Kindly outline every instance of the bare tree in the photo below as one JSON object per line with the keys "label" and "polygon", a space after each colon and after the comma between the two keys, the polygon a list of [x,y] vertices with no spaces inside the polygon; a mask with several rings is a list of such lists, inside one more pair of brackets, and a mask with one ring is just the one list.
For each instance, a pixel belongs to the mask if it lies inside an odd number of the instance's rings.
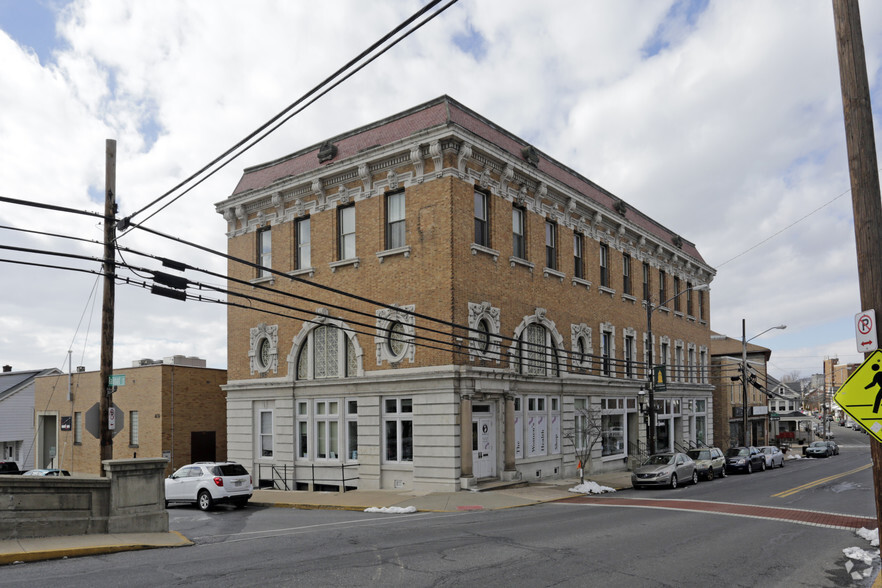
{"label": "bare tree", "polygon": [[791,383],[800,381],[801,372],[798,370],[794,370],[782,376],[781,381],[785,383]]}
{"label": "bare tree", "polygon": [[600,410],[587,403],[583,406],[577,406],[575,410],[573,427],[564,431],[564,437],[573,448],[577,459],[581,484],[585,483],[584,471],[593,449],[602,436],[602,414]]}

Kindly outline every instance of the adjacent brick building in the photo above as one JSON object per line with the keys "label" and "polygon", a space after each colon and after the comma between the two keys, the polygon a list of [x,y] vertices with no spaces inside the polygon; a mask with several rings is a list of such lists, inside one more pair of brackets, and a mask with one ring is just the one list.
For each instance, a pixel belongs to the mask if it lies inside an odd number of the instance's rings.
{"label": "adjacent brick building", "polygon": [[[226,424],[226,401],[222,386],[227,380],[226,370],[206,368],[204,359],[175,356],[160,360],[138,360],[131,368],[115,369],[113,375],[124,380],[113,395],[116,426],[113,438],[113,459],[164,457],[170,460],[167,473],[185,464],[202,460],[225,460],[227,443]],[[80,371],[69,375],[61,373],[36,379],[35,398],[35,425],[37,429],[35,448],[35,468],[56,467],[80,474],[101,474],[101,465],[99,432],[100,372]]]}
{"label": "adjacent brick building", "polygon": [[347,486],[453,491],[481,480],[538,479],[575,474],[577,464],[567,433],[579,427],[585,407],[602,413],[604,433],[586,466],[590,471],[621,469],[645,449],[646,429],[639,408],[639,392],[647,380],[647,299],[652,301],[653,360],[668,366],[667,391],[657,393],[659,447],[676,448],[713,440],[711,387],[709,383],[709,295],[689,288],[710,283],[715,274],[691,242],[629,206],[624,201],[447,96],[247,170],[231,195],[216,207],[227,221],[231,304],[228,314],[228,457],[250,465],[259,480],[282,487]]}

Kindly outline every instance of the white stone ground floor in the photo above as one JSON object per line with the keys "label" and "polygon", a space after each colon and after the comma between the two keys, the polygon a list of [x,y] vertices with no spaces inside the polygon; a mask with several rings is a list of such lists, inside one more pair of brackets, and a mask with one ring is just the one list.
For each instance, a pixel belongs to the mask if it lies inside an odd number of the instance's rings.
{"label": "white stone ground floor", "polygon": [[[299,381],[281,377],[231,381],[225,387],[227,397],[228,458],[246,465],[258,485],[289,489],[390,488],[445,492],[472,487],[482,480],[537,480],[575,476],[579,467],[573,442],[578,443],[578,419],[586,407],[598,416],[603,430],[584,469],[589,473],[630,469],[630,457],[645,451],[646,425],[637,400],[642,380],[604,378],[566,374],[553,378],[528,377],[501,371],[449,366],[441,368],[384,370],[353,378]],[[667,392],[656,392],[658,450],[686,448],[701,443],[713,445],[711,385],[669,382]]]}

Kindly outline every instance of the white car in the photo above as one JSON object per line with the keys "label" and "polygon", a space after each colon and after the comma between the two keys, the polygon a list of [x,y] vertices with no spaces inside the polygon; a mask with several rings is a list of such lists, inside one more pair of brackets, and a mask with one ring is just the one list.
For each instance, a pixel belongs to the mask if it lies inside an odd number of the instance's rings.
{"label": "white car", "polygon": [[761,446],[757,448],[764,454],[766,462],[766,467],[769,469],[773,469],[776,467],[784,467],[784,455],[777,446]]}
{"label": "white car", "polygon": [[234,462],[197,462],[180,468],[165,480],[165,502],[167,507],[170,502],[187,502],[197,504],[202,511],[210,510],[216,503],[230,503],[240,508],[245,506],[252,495],[253,489],[252,478],[243,466]]}

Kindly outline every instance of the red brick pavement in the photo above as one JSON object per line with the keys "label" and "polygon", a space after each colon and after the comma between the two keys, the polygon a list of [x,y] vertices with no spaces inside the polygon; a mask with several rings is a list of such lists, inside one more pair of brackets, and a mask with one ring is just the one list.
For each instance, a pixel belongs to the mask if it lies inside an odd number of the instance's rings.
{"label": "red brick pavement", "polygon": [[785,521],[794,523],[844,529],[877,528],[877,522],[875,518],[796,509],[692,500],[633,498],[621,498],[601,496],[579,496],[558,501],[562,503],[588,504],[598,506],[608,506],[667,509],[707,513]]}

